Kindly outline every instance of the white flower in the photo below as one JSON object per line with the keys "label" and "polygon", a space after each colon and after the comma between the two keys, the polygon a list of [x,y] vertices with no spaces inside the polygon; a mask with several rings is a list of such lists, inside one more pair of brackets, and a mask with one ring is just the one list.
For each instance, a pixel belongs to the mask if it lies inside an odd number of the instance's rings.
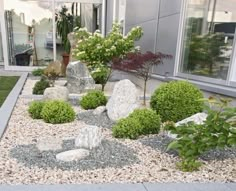
{"label": "white flower", "polygon": [[83,27],[84,28],[80,28],[79,31],[83,31],[87,32],[87,28]]}
{"label": "white flower", "polygon": [[77,56],[81,56],[81,55],[85,54],[85,51],[80,51],[82,52],[78,52],[77,55]]}
{"label": "white flower", "polygon": [[135,50],[140,51],[141,49],[141,47],[140,46],[136,46],[135,49]]}
{"label": "white flower", "polygon": [[111,50],[116,50],[116,48],[117,47],[113,46],[112,45]]}

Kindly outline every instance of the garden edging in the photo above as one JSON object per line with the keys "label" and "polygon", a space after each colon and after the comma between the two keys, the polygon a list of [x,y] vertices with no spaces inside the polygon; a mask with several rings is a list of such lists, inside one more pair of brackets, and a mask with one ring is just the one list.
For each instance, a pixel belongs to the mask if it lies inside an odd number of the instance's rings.
{"label": "garden edging", "polygon": [[20,93],[21,93],[22,90],[28,76],[28,73],[22,73],[20,77],[16,84],[8,96],[0,109],[0,138],[1,138],[8,124],[8,122],[11,116],[11,114],[13,110]]}

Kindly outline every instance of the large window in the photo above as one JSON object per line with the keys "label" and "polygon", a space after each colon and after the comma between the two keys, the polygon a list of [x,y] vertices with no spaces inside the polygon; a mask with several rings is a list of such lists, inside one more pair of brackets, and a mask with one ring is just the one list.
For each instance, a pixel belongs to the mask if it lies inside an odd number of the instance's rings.
{"label": "large window", "polygon": [[10,65],[19,66],[41,66],[47,64],[47,62],[53,59],[53,51],[49,45],[52,38],[52,10],[51,1],[38,1],[4,0],[4,6],[6,23],[7,39],[8,43],[9,63]]}
{"label": "large window", "polygon": [[184,39],[182,55],[182,62],[181,72],[186,73],[193,75],[203,76],[217,79],[226,80],[230,64],[232,52],[235,31],[236,23],[236,5],[234,0],[188,0],[187,3],[186,18],[184,35]]}
{"label": "large window", "polygon": [[[4,13],[7,41],[7,46],[5,41],[4,47],[7,52],[8,58],[4,58],[10,66],[44,66],[54,59],[62,60],[61,54],[70,50],[68,41],[64,40],[62,41],[62,35],[59,34],[58,24],[61,20],[61,31],[66,35],[68,31],[72,32],[74,27],[86,27],[90,32],[94,32],[97,29],[102,29],[104,34],[104,28],[102,28],[102,10],[102,0],[87,0],[85,4],[83,0],[54,0],[54,2],[50,0],[4,0]],[[0,62],[2,57],[1,52],[1,45],[0,48]],[[54,18],[56,22],[53,22]],[[0,46],[1,44],[1,38],[0,40]],[[65,24],[69,23],[69,25]]]}

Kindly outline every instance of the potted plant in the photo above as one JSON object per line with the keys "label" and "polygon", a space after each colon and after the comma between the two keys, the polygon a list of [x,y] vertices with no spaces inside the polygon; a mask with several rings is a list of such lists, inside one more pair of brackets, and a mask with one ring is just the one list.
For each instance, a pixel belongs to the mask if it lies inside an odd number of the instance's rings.
{"label": "potted plant", "polygon": [[75,27],[80,27],[80,18],[77,14],[77,10],[75,14],[74,13],[74,9],[77,8],[74,4],[72,4],[71,13],[69,13],[69,11],[67,7],[66,6],[62,6],[60,11],[57,13],[56,14],[56,23],[57,33],[59,37],[61,37],[62,46],[63,46],[65,52],[62,55],[63,59],[63,63],[65,67],[65,69],[69,62],[69,57],[71,47],[70,44],[68,37],[68,34],[72,32]]}

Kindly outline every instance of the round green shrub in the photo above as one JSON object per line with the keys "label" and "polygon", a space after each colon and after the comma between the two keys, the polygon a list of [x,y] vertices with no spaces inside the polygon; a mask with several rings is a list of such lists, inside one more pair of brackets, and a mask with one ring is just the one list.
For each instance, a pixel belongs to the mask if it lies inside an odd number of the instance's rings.
{"label": "round green shrub", "polygon": [[28,109],[28,111],[30,115],[33,119],[42,119],[41,112],[45,104],[45,102],[39,101],[33,101],[30,105]]}
{"label": "round green shrub", "polygon": [[53,100],[55,101],[47,101],[44,106],[42,110],[41,115],[43,120],[48,123],[57,124],[71,122],[75,119],[75,113],[73,109],[70,104],[63,101]]}
{"label": "round green shrub", "polygon": [[141,130],[140,134],[144,135],[151,134],[158,134],[160,130],[161,120],[159,115],[154,111],[150,109],[138,109],[129,115],[129,118],[134,118],[138,120],[141,126]]}
{"label": "round green shrub", "polygon": [[203,95],[201,91],[196,87],[190,83],[185,81],[174,81],[172,82],[166,83],[160,86],[154,93],[151,97],[151,103],[150,101],[151,108],[157,112],[160,116],[163,122],[167,121],[171,121],[176,122],[184,119],[194,114],[202,111],[203,109],[203,102],[202,102],[198,100],[203,98]]}
{"label": "round green shrub", "polygon": [[117,124],[113,126],[112,131],[112,135],[117,138],[125,138],[136,139],[138,138],[140,134],[141,126],[140,122],[136,119],[134,118],[130,118],[129,117],[119,120]]}
{"label": "round green shrub", "polygon": [[106,105],[107,101],[107,99],[102,91],[96,90],[94,90],[88,93],[86,94],[88,95],[83,96],[80,102],[80,104],[82,108],[87,110],[90,109],[94,109],[100,106],[105,105]]}
{"label": "round green shrub", "polygon": [[44,79],[42,79],[36,83],[33,89],[33,94],[39,95],[43,95],[44,92],[46,88],[50,87],[50,83],[46,80]]}

